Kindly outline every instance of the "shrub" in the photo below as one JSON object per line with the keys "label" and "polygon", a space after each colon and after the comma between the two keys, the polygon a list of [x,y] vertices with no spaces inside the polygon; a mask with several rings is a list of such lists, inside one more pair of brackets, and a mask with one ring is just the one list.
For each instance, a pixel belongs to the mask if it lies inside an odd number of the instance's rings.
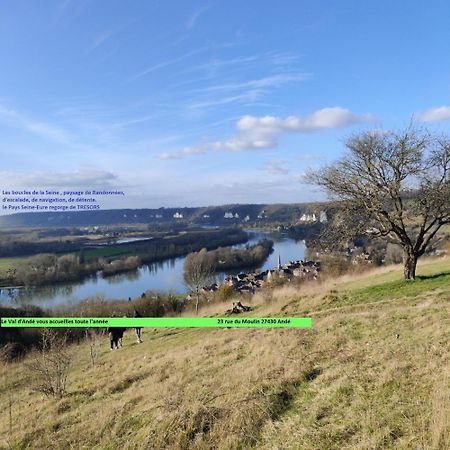
{"label": "shrub", "polygon": [[218,290],[217,294],[220,301],[225,301],[229,299],[234,296],[235,293],[233,287],[228,285],[229,284],[221,284]]}
{"label": "shrub", "polygon": [[43,328],[42,332],[41,345],[41,349],[33,361],[27,364],[28,368],[37,376],[37,383],[33,390],[43,393],[47,396],[63,397],[66,392],[66,386],[67,378],[70,366],[70,357],[67,348],[67,340],[68,336],[67,332],[62,335],[57,333],[52,329]]}
{"label": "shrub", "polygon": [[385,262],[388,264],[398,264],[402,262],[403,260],[403,253],[401,248],[398,244],[388,243],[386,249]]}
{"label": "shrub", "polygon": [[320,259],[322,269],[325,274],[331,276],[339,276],[349,271],[351,267],[351,262],[349,258],[345,256],[337,255],[323,255]]}

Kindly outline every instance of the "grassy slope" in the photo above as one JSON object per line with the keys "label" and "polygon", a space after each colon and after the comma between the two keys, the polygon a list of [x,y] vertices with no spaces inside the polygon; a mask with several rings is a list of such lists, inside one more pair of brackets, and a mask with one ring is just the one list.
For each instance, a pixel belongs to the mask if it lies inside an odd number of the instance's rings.
{"label": "grassy slope", "polygon": [[[308,314],[313,317],[313,328],[309,330],[279,329],[143,330],[144,344],[135,345],[131,331],[127,332],[122,349],[110,353],[104,340],[96,366],[90,367],[87,345],[72,346],[73,368],[69,380],[69,395],[62,399],[47,399],[29,389],[34,379],[22,362],[0,370],[0,446],[16,448],[62,448],[111,449],[157,448],[227,449],[231,448],[286,449],[379,449],[383,448],[450,449],[450,258],[420,264],[419,274],[424,277],[413,283],[401,282],[401,269],[397,267],[377,270],[371,273],[318,284],[305,285],[299,290],[289,287],[258,293],[252,299],[255,316],[273,315],[302,316]],[[224,304],[209,307],[205,314],[224,312]],[[9,429],[8,392],[12,394],[11,433]]]}

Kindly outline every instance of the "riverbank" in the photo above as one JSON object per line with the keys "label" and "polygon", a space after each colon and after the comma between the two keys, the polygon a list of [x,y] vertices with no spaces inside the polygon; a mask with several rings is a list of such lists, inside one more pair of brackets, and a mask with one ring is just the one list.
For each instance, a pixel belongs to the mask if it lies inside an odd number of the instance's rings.
{"label": "riverbank", "polygon": [[61,282],[82,280],[88,276],[100,271],[106,275],[135,270],[141,265],[186,255],[191,252],[205,248],[209,250],[220,247],[233,245],[248,241],[248,236],[244,231],[234,228],[215,229],[188,231],[181,231],[176,234],[160,238],[141,240],[108,246],[103,245],[99,247],[81,249],[79,252],[61,255],[51,254],[42,254],[20,259],[11,264],[13,258],[8,258],[11,265],[8,269],[3,265],[4,278],[0,280],[0,286],[23,285],[28,287],[49,285]]}
{"label": "riverbank", "polygon": [[[176,294],[182,294],[187,291],[183,281],[183,266],[185,257],[182,256],[142,265],[136,270],[106,277],[102,277],[100,273],[89,276],[82,281],[54,284],[50,286],[12,290],[0,289],[0,303],[7,306],[16,305],[34,305],[51,308],[58,305],[71,304],[76,304],[87,298],[103,298],[107,301],[111,301],[139,297],[144,291],[151,290],[158,292],[172,292]],[[247,245],[253,245],[264,239],[271,239],[274,243],[274,250],[258,267],[250,267],[247,271],[264,271],[276,267],[280,256],[283,263],[304,258],[305,246],[302,241],[296,241],[280,233],[256,232],[246,229],[248,236],[247,244],[237,244],[236,248],[243,248]],[[227,276],[236,275],[242,271],[239,270],[227,270],[214,273],[214,281],[221,284]]]}
{"label": "riverbank", "polygon": [[220,248],[208,252],[207,256],[212,262],[215,271],[219,272],[227,270],[242,270],[251,267],[255,267],[263,263],[273,251],[273,241],[269,239],[264,239],[255,244],[250,246],[248,245],[244,248],[232,248],[228,247],[224,248]]}

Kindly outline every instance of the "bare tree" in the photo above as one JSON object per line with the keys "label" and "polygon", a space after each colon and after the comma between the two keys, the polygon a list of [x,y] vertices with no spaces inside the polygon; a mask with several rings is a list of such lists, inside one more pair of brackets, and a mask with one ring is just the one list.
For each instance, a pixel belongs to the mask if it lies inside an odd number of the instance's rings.
{"label": "bare tree", "polygon": [[198,310],[200,294],[200,289],[208,283],[211,279],[215,269],[213,261],[206,249],[203,249],[198,252],[188,254],[184,263],[183,272],[184,282],[188,288],[196,293],[196,314],[198,314]]}
{"label": "bare tree", "polygon": [[105,333],[103,328],[102,330],[86,328],[85,331],[85,339],[89,346],[89,354],[92,366],[93,367],[95,366],[99,353],[101,342]]}
{"label": "bare tree", "polygon": [[401,246],[403,254],[404,274],[405,279],[415,279],[417,261],[425,252],[441,227],[450,222],[450,142],[447,137],[435,135],[412,126],[401,132],[364,132],[350,137],[346,142],[347,154],[335,163],[309,175],[309,180],[325,189],[333,199],[340,200],[333,223],[342,238],[360,234],[384,237]]}
{"label": "bare tree", "polygon": [[34,360],[27,364],[28,368],[36,375],[38,383],[33,389],[43,393],[47,396],[63,397],[66,393],[66,385],[71,359],[67,348],[68,334],[68,330],[62,335],[51,329],[43,328],[42,333],[41,348]]}

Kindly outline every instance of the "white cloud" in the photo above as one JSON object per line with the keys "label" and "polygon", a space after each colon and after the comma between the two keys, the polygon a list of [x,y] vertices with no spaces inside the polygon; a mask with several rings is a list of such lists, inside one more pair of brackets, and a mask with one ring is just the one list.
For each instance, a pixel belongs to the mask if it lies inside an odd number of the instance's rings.
{"label": "white cloud", "polygon": [[293,176],[293,180],[298,183],[307,183],[307,173],[305,172],[302,172],[298,173]]}
{"label": "white cloud", "polygon": [[358,115],[346,109],[339,107],[332,107],[319,110],[304,117],[296,116],[290,116],[285,119],[273,116],[256,117],[254,116],[244,116],[237,123],[236,127],[238,131],[237,136],[220,143],[216,143],[215,149],[233,150],[237,150],[267,148],[272,148],[277,146],[279,137],[285,133],[307,133],[327,129],[340,128],[372,120],[371,115]]}
{"label": "white cloud", "polygon": [[182,159],[182,157],[176,153],[164,152],[163,152],[156,155],[155,156],[156,159],[163,160],[169,160],[178,159]]}
{"label": "white cloud", "polygon": [[75,187],[88,189],[91,187],[98,187],[98,188],[119,186],[119,180],[117,175],[111,172],[97,169],[92,167],[83,167],[78,170],[70,172],[40,172],[42,171],[28,172],[0,171],[0,177],[4,186],[10,188],[14,187],[19,188],[31,188],[60,187]]}
{"label": "white cloud", "polygon": [[273,175],[278,175],[287,174],[290,170],[285,167],[288,161],[282,160],[270,160],[266,162],[266,164],[261,169]]}
{"label": "white cloud", "polygon": [[417,113],[416,112],[418,120],[422,122],[426,122],[443,121],[450,120],[450,106],[442,106],[440,107],[428,109]]}
{"label": "white cloud", "polygon": [[154,158],[160,160],[177,160],[182,159],[186,155],[197,155],[205,153],[208,147],[201,145],[194,147],[185,147],[180,150],[176,152],[163,152],[155,155]]}
{"label": "white cloud", "polygon": [[207,151],[207,147],[203,146],[199,146],[195,147],[187,147],[183,148],[180,152],[181,153],[184,155],[189,155],[202,154],[206,152]]}
{"label": "white cloud", "polygon": [[189,151],[183,150],[172,153],[181,157],[184,154],[200,154],[204,153],[208,150],[223,151],[235,151],[265,149],[277,147],[280,136],[287,133],[306,133],[329,129],[340,128],[352,125],[358,123],[370,122],[374,119],[370,114],[362,115],[358,115],[344,108],[338,107],[329,107],[314,112],[304,117],[296,116],[290,116],[286,118],[282,118],[271,116],[256,117],[247,115],[242,117],[237,121],[236,126],[237,133],[229,139],[222,141],[217,141],[206,144],[201,144],[197,146],[189,147]]}
{"label": "white cloud", "polygon": [[297,159],[301,161],[315,161],[324,159],[324,157],[320,155],[319,155],[308,154],[298,155]]}
{"label": "white cloud", "polygon": [[339,107],[329,107],[314,112],[304,117],[294,116],[290,116],[284,119],[272,116],[257,117],[251,116],[245,116],[240,119],[237,124],[237,129],[244,133],[250,133],[275,135],[284,132],[307,132],[316,131],[322,129],[338,128],[348,126],[360,122],[366,122],[372,120],[370,115],[359,116],[346,109]]}

